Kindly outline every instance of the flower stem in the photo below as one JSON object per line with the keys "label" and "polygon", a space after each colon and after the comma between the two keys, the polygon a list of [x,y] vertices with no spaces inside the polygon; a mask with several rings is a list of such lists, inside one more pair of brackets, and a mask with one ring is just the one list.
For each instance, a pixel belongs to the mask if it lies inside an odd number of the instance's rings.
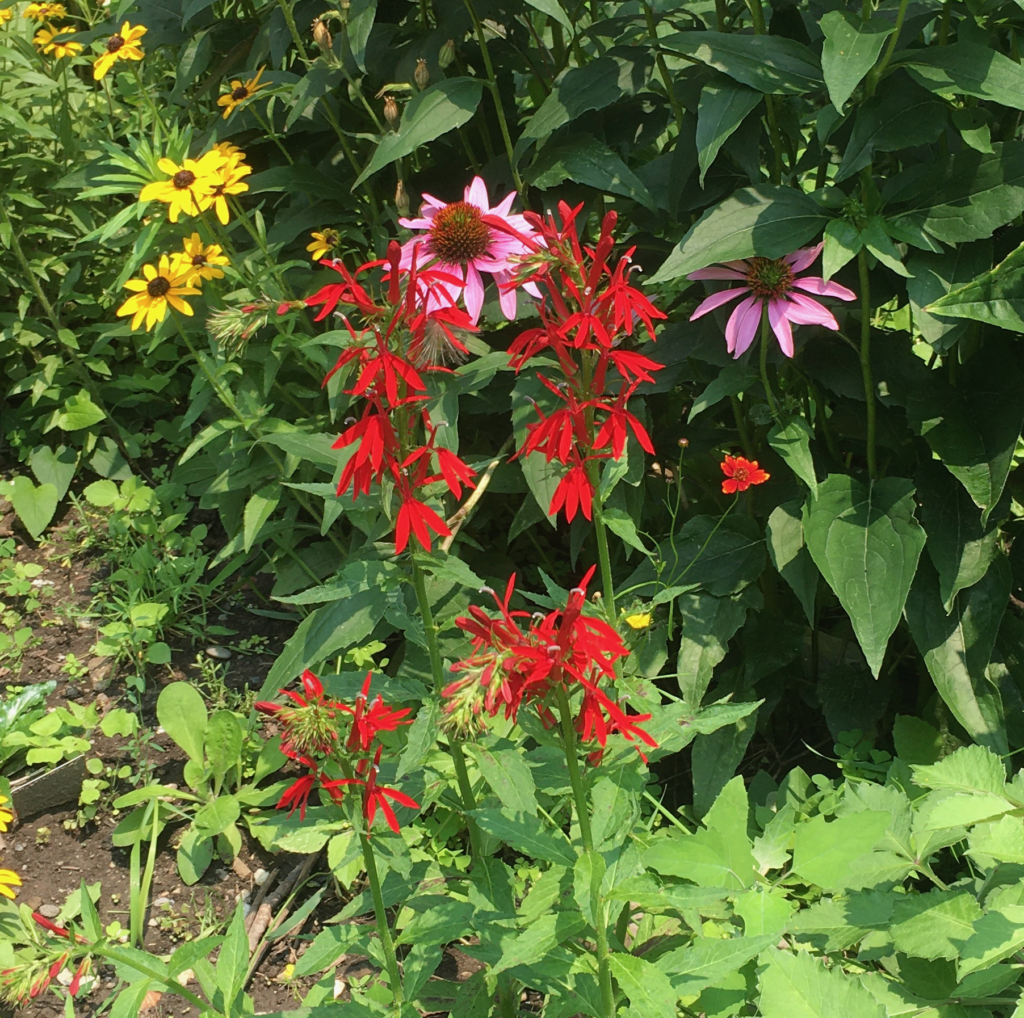
{"label": "flower stem", "polygon": [[[782,142],[775,104],[775,97],[770,94],[765,94],[764,98],[771,142],[774,154],[774,164],[770,175],[772,184],[778,185],[781,183],[782,169]],[[766,24],[761,0],[747,0],[753,23],[754,30],[756,35],[766,35]]]}
{"label": "flower stem", "polygon": [[591,905],[593,910],[599,981],[602,1003],[602,1018],[615,1018],[616,1009],[609,962],[609,950],[603,903],[600,892],[602,869],[595,864],[600,857],[594,847],[589,811],[578,759],[576,737],[569,700],[563,685],[560,681],[555,688],[567,765],[576,808],[577,817],[585,853],[592,858],[591,875]]}
{"label": "flower stem", "polygon": [[304,63],[308,65],[310,62],[309,56],[297,27],[292,9],[292,4],[287,0],[278,0],[278,4],[281,10],[292,38]]}
{"label": "flower stem", "polygon": [[771,340],[771,333],[767,307],[762,310],[760,346],[760,373],[770,411],[773,417],[778,418],[779,414],[778,407],[768,375],[767,360],[768,351]]}
{"label": "flower stem", "polygon": [[403,1001],[402,985],[394,943],[392,938],[382,894],[380,881],[370,840],[364,832],[359,835],[362,848],[365,868],[370,886],[378,932],[385,957],[394,1003],[399,1006]]}
{"label": "flower stem", "polygon": [[[656,65],[676,120],[677,128],[681,130],[685,112],[675,93],[673,83],[663,55],[657,51]],[[643,7],[649,36],[653,44],[657,47],[658,39],[656,22],[650,4],[647,0],[643,0]]]}
{"label": "flower stem", "polygon": [[473,0],[464,0],[464,4],[471,17],[478,40],[498,119],[516,191],[523,192],[524,186],[515,164],[513,145],[504,111],[496,77],[490,56],[483,26],[478,17]]}
{"label": "flower stem", "polygon": [[594,515],[594,528],[602,579],[603,595],[606,616],[611,624],[615,624],[617,614],[614,584],[611,567],[607,530],[602,517],[602,509],[598,508]]}
{"label": "flower stem", "polygon": [[861,325],[860,358],[865,394],[867,413],[866,421],[867,427],[867,462],[869,476],[874,480],[877,476],[876,447],[876,395],[870,359],[871,311],[870,286],[866,252],[862,249],[858,255],[858,262],[861,296]]}
{"label": "flower stem", "polygon": [[140,94],[142,95],[154,118],[154,122],[160,129],[159,136],[156,140],[158,145],[162,136],[166,135],[166,129],[160,112],[146,88],[143,82],[137,61],[130,61],[132,71],[135,77]]}
{"label": "flower stem", "polygon": [[908,0],[900,0],[900,4],[895,25],[895,29],[891,36],[886,50],[879,64],[870,71],[865,82],[865,98],[871,98],[874,94],[875,90],[885,71],[897,47],[908,6]]}

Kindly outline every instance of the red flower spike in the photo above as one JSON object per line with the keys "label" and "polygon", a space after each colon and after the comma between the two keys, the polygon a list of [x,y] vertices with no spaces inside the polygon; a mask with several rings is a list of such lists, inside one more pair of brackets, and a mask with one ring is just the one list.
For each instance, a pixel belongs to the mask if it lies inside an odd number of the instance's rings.
{"label": "red flower spike", "polygon": [[57,926],[48,919],[37,912],[32,912],[32,918],[37,924],[51,933],[63,938],[70,938],[70,933],[67,929]]}
{"label": "red flower spike", "polygon": [[396,789],[377,787],[377,778],[382,747],[378,746],[367,780],[364,784],[364,805],[363,812],[367,827],[367,836],[371,835],[371,829],[378,805],[382,811],[389,826],[394,833],[399,833],[400,829],[396,815],[387,799],[392,799],[398,804],[411,809],[419,809],[419,804],[404,793]]}
{"label": "red flower spike", "polygon": [[583,462],[577,462],[560,481],[553,494],[547,514],[553,516],[564,507],[567,521],[571,523],[578,510],[582,511],[584,518],[592,520],[592,507],[593,489]]}
{"label": "red flower spike", "polygon": [[72,997],[76,996],[79,991],[82,978],[90,971],[91,965],[91,959],[86,956],[81,962],[69,986],[69,992]]}
{"label": "red flower spike", "polygon": [[[305,812],[308,806],[308,798],[317,784],[317,774],[314,768],[310,773],[301,776],[283,793],[276,807],[280,809],[290,806],[288,817],[290,818],[298,807],[300,815],[300,820],[304,820]],[[316,767],[313,761],[304,758],[299,761],[312,768]]]}
{"label": "red flower spike", "polygon": [[402,495],[402,503],[397,516],[395,534],[395,554],[401,554],[407,546],[411,531],[424,550],[431,551],[430,530],[439,536],[450,536],[451,532],[442,518],[432,509],[423,502],[415,498],[411,491],[407,489]]}
{"label": "red flower spike", "polygon": [[726,494],[733,494],[747,490],[751,485],[758,485],[769,480],[770,474],[759,467],[758,461],[750,461],[743,457],[734,457],[727,454],[720,466],[727,479],[722,482],[722,491]]}
{"label": "red flower spike", "polygon": [[412,724],[411,720],[402,720],[411,713],[411,708],[394,709],[384,705],[383,698],[379,693],[367,711],[368,695],[373,672],[368,672],[361,691],[356,698],[351,727],[346,747],[350,751],[358,751],[367,752],[380,731],[395,731],[399,725]]}

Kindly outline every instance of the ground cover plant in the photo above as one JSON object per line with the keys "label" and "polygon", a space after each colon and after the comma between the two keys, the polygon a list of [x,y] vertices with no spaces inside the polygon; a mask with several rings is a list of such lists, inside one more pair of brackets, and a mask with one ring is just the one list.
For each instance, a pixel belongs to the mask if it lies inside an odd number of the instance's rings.
{"label": "ground cover plant", "polygon": [[[1010,1018],[1018,1014],[1024,927],[1024,661],[1021,650],[1024,267],[1024,9],[1017,0],[586,2],[563,0],[229,0],[0,3],[0,364],[3,370],[0,560],[0,994],[18,1014],[518,1015]],[[24,856],[29,787],[82,764],[72,802],[36,829],[35,845],[102,843],[110,866],[59,891]]]}

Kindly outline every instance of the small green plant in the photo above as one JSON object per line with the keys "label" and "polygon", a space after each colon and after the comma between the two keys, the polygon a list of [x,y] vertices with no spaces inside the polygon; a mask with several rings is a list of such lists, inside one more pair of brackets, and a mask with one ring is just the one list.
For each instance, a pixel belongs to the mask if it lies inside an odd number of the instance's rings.
{"label": "small green plant", "polygon": [[64,674],[72,681],[82,679],[88,676],[89,672],[89,668],[72,652],[68,652],[65,656],[61,669]]}

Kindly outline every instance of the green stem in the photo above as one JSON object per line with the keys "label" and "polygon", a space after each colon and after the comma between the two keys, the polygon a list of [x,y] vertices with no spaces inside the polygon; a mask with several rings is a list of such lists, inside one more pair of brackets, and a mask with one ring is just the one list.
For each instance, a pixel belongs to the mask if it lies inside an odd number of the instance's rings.
{"label": "green stem", "polygon": [[158,109],[143,82],[137,61],[130,61],[131,67],[137,83],[138,88],[150,110],[154,118],[154,122],[160,129],[159,135],[166,135],[166,129],[161,115]]}
{"label": "green stem", "polygon": [[727,0],[715,0],[716,18],[716,25],[717,31],[724,33],[726,30],[727,6]]}
{"label": "green stem", "polygon": [[260,125],[284,155],[289,165],[294,165],[294,161],[287,149],[282,143],[279,136],[273,126],[264,119],[254,104],[251,104],[250,110]]}
{"label": "green stem", "polygon": [[389,926],[373,850],[369,839],[365,833],[360,833],[360,837],[365,867],[371,891],[378,932],[385,957],[394,1003],[400,1006],[403,1000],[402,984],[394,944]]}
{"label": "green stem", "polygon": [[[685,111],[676,96],[672,80],[663,55],[657,49],[656,64],[664,87],[675,116],[677,128],[681,130]],[[643,0],[643,7],[649,36],[653,44],[657,47],[658,39],[656,22],[649,3]]]}
{"label": "green stem", "polygon": [[877,478],[876,443],[876,395],[873,379],[870,354],[871,322],[871,311],[870,286],[866,252],[862,249],[858,255],[858,264],[861,293],[861,327],[860,356],[867,411],[867,460],[869,476],[873,479]]}
{"label": "green stem", "polygon": [[512,175],[517,191],[523,194],[524,186],[515,164],[513,144],[506,119],[496,77],[490,56],[483,26],[478,17],[473,0],[464,0],[464,4],[471,17],[481,50],[482,57],[487,75]]}
{"label": "green stem", "polygon": [[737,396],[733,395],[730,398],[732,409],[740,440],[746,456],[750,459],[755,458],[755,452],[748,431],[742,406]]}
{"label": "green stem", "polygon": [[865,84],[865,98],[871,98],[874,94],[875,90],[885,71],[897,47],[908,7],[908,0],[900,0],[900,5],[898,11],[894,32],[890,37],[887,48],[879,64],[869,72]]}
{"label": "green stem", "polygon": [[[782,142],[781,133],[778,122],[774,96],[766,93],[764,98],[771,142],[774,154],[774,163],[770,175],[772,184],[778,185],[781,183],[782,171]],[[766,25],[761,0],[747,0],[753,23],[755,35],[766,35]]]}
{"label": "green stem", "polygon": [[602,580],[604,606],[606,615],[610,623],[614,626],[617,616],[614,583],[611,567],[607,531],[603,520],[602,511],[599,507],[594,514],[594,527]]}
{"label": "green stem", "polygon": [[292,4],[287,0],[278,0],[278,4],[281,10],[292,38],[304,63],[308,65],[310,62],[309,56],[297,27],[292,10]]}
{"label": "green stem", "polygon": [[591,906],[594,917],[594,923],[599,983],[602,1001],[602,1018],[616,1018],[616,1009],[609,962],[609,951],[603,904],[600,892],[602,868],[596,864],[599,857],[594,847],[589,811],[578,759],[576,737],[569,700],[562,682],[557,682],[555,687],[564,747],[580,832],[585,853],[592,858],[591,875]]}
{"label": "green stem", "polygon": [[764,387],[770,411],[773,417],[777,419],[779,415],[778,405],[769,379],[767,367],[767,357],[772,335],[768,316],[767,305],[762,311],[760,346],[760,372],[762,383]]}

